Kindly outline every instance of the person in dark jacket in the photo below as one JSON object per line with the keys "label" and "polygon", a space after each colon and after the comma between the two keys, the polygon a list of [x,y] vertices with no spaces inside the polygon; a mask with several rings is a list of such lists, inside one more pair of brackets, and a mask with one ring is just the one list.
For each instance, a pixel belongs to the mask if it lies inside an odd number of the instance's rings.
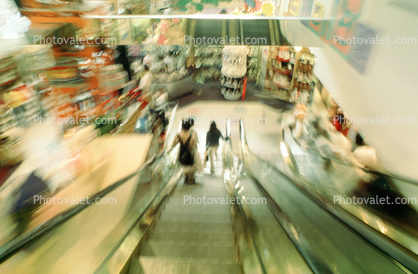
{"label": "person in dark jacket", "polygon": [[211,171],[213,174],[215,168],[214,163],[214,157],[217,157],[217,153],[219,146],[219,139],[224,139],[224,138],[221,133],[217,127],[215,122],[213,120],[207,133],[206,138],[206,155],[208,155],[210,160],[211,167]]}

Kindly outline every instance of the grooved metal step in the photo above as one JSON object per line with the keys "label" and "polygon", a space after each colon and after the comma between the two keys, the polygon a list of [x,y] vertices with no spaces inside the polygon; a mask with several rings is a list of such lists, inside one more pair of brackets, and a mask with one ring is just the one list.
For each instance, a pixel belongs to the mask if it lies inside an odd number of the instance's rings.
{"label": "grooved metal step", "polygon": [[165,242],[154,240],[149,240],[141,246],[140,252],[141,256],[173,257],[187,258],[212,259],[225,259],[238,262],[237,249],[235,246],[222,246],[202,245],[202,242],[198,243],[195,245],[180,245],[176,243],[171,245]]}
{"label": "grooved metal step", "polygon": [[241,269],[239,264],[235,262],[226,260],[203,259],[183,258],[159,257],[154,257],[142,256],[139,258],[141,270],[143,274],[197,274],[195,273],[203,274],[207,273],[232,274],[236,274],[241,273]]}
{"label": "grooved metal step", "polygon": [[215,246],[234,247],[235,245],[234,235],[232,232],[228,233],[190,232],[178,232],[156,231],[152,231],[149,236],[149,240],[151,240],[163,242],[168,245],[176,245],[183,246],[188,245],[195,246],[199,245],[204,246]]}

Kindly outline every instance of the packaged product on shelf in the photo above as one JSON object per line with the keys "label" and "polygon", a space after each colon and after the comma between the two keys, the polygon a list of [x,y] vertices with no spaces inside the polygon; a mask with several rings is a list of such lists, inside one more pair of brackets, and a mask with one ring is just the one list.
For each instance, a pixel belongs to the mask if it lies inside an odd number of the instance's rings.
{"label": "packaged product on shelf", "polygon": [[245,46],[225,46],[222,51],[223,55],[222,73],[223,77],[221,77],[221,83],[224,87],[221,92],[227,100],[239,100],[242,96],[242,91],[244,79],[247,71],[247,56],[249,52],[249,47]]}
{"label": "packaged product on shelf", "polygon": [[194,46],[194,59],[189,59],[185,62],[189,62],[188,66],[195,69],[194,75],[194,79],[195,83],[202,84],[208,79],[217,79],[221,76],[222,56],[222,52],[223,46]]}
{"label": "packaged product on shelf", "polygon": [[0,59],[0,87],[6,88],[14,84],[19,78],[19,72],[17,64],[14,57],[11,55],[7,55],[5,56],[1,56]]}
{"label": "packaged product on shelf", "polygon": [[52,48],[52,45],[33,45],[31,46],[25,46],[21,54],[19,63],[21,67],[22,71],[29,72],[33,72],[50,68],[54,66],[56,62]]}

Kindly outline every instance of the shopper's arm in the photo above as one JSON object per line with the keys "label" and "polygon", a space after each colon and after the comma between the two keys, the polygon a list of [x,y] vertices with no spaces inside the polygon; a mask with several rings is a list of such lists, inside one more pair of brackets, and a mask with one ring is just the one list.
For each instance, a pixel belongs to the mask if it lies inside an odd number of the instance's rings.
{"label": "shopper's arm", "polygon": [[209,131],[206,136],[206,150],[208,150],[210,144],[209,135],[210,137]]}
{"label": "shopper's arm", "polygon": [[171,149],[172,148],[177,145],[180,141],[179,135],[177,134],[174,139],[171,145]]}

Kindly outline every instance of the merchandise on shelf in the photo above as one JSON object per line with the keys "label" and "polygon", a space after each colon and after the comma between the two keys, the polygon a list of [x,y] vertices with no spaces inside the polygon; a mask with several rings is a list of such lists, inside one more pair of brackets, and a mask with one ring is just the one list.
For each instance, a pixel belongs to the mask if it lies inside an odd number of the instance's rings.
{"label": "merchandise on shelf", "polygon": [[293,91],[289,100],[291,102],[304,104],[306,105],[310,100],[310,95],[308,91],[307,90],[299,91],[299,90],[295,88]]}
{"label": "merchandise on shelf", "polygon": [[130,4],[131,4],[129,10],[130,8],[131,14],[138,14],[136,15],[143,14],[148,14],[147,5],[147,1],[143,0],[132,0]]}
{"label": "merchandise on shelf", "polygon": [[5,57],[0,57],[0,87],[11,85],[19,78],[18,69],[18,67],[13,56],[3,56]]}
{"label": "merchandise on shelf", "polygon": [[14,119],[20,127],[27,127],[35,122],[37,117],[41,115],[41,108],[40,103],[37,98],[34,90],[26,85],[22,84],[19,84],[3,95],[3,99],[6,104],[11,108],[14,116]]}
{"label": "merchandise on shelf", "polygon": [[16,123],[15,117],[13,113],[13,110],[6,105],[0,105],[0,133],[5,132],[17,126],[17,121]]}
{"label": "merchandise on shelf", "polygon": [[237,78],[244,77],[247,71],[247,56],[249,52],[249,48],[246,46],[225,46],[222,52],[223,54],[222,73],[224,76]]}
{"label": "merchandise on shelf", "polygon": [[295,102],[308,103],[312,97],[310,95],[313,91],[315,83],[312,75],[313,67],[315,63],[315,56],[309,52],[309,49],[304,49],[297,53],[295,66],[292,83],[292,92],[290,100],[291,102]]}
{"label": "merchandise on shelf", "polygon": [[82,0],[65,0],[67,1],[59,0],[20,0],[20,2],[23,7],[30,8],[55,8],[70,7],[74,7],[79,4],[82,3]]}
{"label": "merchandise on shelf", "polygon": [[217,79],[221,76],[222,56],[222,46],[194,46],[194,57],[189,57],[186,61],[187,67],[194,68],[194,82],[198,84],[202,84],[208,79]]}
{"label": "merchandise on shelf", "polygon": [[172,4],[170,0],[152,0],[148,3],[150,3],[149,13],[152,14],[158,14],[160,10],[165,10],[171,7]]}
{"label": "merchandise on shelf", "polygon": [[155,29],[153,24],[147,29],[148,35],[147,39],[142,44],[151,45],[158,45],[179,44],[183,44],[183,38],[184,40],[186,21],[183,19],[174,18],[170,19],[161,19],[161,21],[157,23]]}
{"label": "merchandise on shelf", "polygon": [[[146,46],[143,50],[147,53],[142,63],[147,64],[153,74],[153,83],[165,83],[178,81],[186,77],[189,73],[185,66],[186,61],[186,57],[189,53],[190,49],[190,46]],[[139,72],[142,68],[137,69]],[[136,65],[139,67],[139,64]]]}
{"label": "merchandise on shelf", "polygon": [[[243,9],[247,6],[246,1],[230,0],[222,1],[224,0],[182,0],[184,1],[179,1],[174,5],[172,7],[168,12],[178,14],[196,14],[201,12],[206,13],[204,9],[210,10],[209,14],[210,13],[232,13],[233,9],[237,8],[238,9]],[[150,13],[155,11],[154,10],[150,10]],[[167,9],[164,13],[166,14]]]}
{"label": "merchandise on shelf", "polygon": [[222,51],[223,55],[222,60],[223,60],[222,71],[221,83],[223,87],[221,92],[227,100],[237,100],[241,99],[244,80],[247,70],[247,56],[249,52],[249,47],[245,46],[225,46]]}
{"label": "merchandise on shelf", "polygon": [[131,38],[130,33],[130,21],[128,20],[102,19],[104,20],[100,20],[102,33],[102,37],[106,37],[110,44],[114,45],[116,41],[119,44],[126,43],[124,42],[129,43]]}
{"label": "merchandise on shelf", "polygon": [[[146,40],[149,35],[148,30],[151,26],[152,22],[151,20],[137,19],[132,19],[131,21],[132,35],[132,41],[133,41],[140,44]],[[139,48],[139,45],[136,47]]]}
{"label": "merchandise on shelf", "polygon": [[128,74],[127,72],[123,70],[123,66],[120,64],[115,64],[113,65],[105,66],[100,69],[99,80],[100,85],[101,89],[105,90],[106,91],[114,91],[123,88],[128,81]]}
{"label": "merchandise on shelf", "polygon": [[53,50],[51,49],[52,45],[34,45],[32,46],[26,46],[22,51],[20,63],[22,71],[28,72],[32,72],[49,68],[55,65],[55,59]]}
{"label": "merchandise on shelf", "polygon": [[283,100],[289,100],[291,93],[292,89],[296,58],[297,54],[293,47],[283,46],[278,47],[269,47],[268,54],[264,57],[263,66],[266,66],[266,75],[260,75],[260,83],[259,84],[261,89],[265,90]]}

